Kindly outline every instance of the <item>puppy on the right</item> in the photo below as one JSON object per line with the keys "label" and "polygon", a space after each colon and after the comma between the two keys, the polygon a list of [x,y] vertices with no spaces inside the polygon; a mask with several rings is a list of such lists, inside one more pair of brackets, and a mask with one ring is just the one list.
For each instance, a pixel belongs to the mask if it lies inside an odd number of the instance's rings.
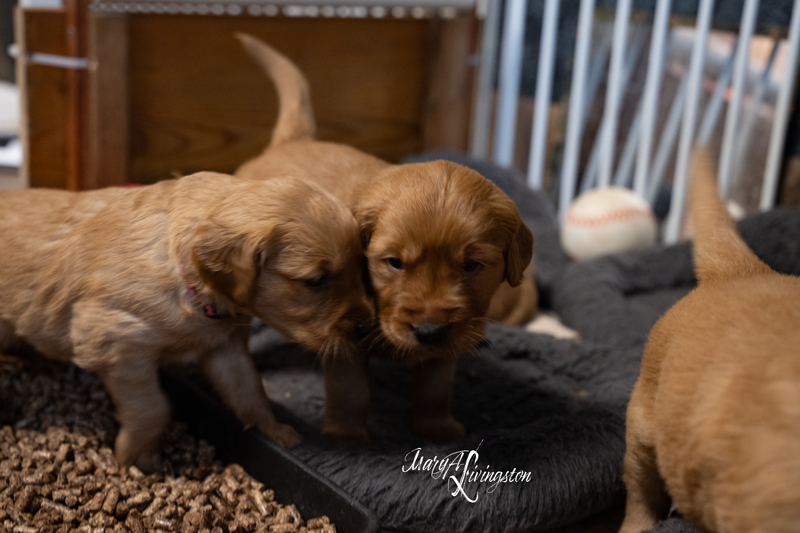
{"label": "puppy on the right", "polygon": [[695,229],[693,249],[698,287],[674,306],[654,326],[644,352],[640,375],[628,406],[624,479],[627,490],[626,516],[620,533],[632,533],[653,528],[674,507],[689,521],[702,530],[720,532],[800,532],[800,278],[778,274],[757,258],[741,240],[717,193],[710,154],[704,148],[697,155],[692,198]]}

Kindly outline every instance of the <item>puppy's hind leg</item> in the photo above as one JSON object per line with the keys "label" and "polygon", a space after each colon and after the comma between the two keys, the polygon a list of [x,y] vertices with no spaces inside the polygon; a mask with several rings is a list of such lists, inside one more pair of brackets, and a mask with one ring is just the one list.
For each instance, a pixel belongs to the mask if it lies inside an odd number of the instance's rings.
{"label": "puppy's hind leg", "polygon": [[227,406],[231,409],[245,426],[254,426],[282,448],[289,449],[300,442],[301,437],[291,426],[279,423],[274,416],[270,402],[265,391],[258,371],[247,349],[245,333],[241,338],[233,340],[223,348],[207,355],[202,363],[204,373]]}
{"label": "puppy's hind leg", "polygon": [[652,414],[645,408],[643,396],[638,385],[632,395],[628,410],[626,422],[626,452],[624,458],[624,472],[623,477],[627,491],[625,518],[619,533],[636,533],[654,528],[658,521],[667,518],[670,506],[670,500],[657,466],[653,431]]}

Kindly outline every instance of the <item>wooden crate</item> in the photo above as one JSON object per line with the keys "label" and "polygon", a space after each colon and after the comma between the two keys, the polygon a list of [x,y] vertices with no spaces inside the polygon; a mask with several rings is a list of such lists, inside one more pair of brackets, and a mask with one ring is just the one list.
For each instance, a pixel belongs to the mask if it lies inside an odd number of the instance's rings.
{"label": "wooden crate", "polygon": [[[31,184],[85,189],[128,183],[150,183],[177,175],[203,170],[230,172],[266,147],[277,112],[277,99],[268,79],[249,58],[233,35],[237,32],[251,33],[276,47],[297,63],[309,78],[320,139],[349,144],[390,161],[398,161],[402,156],[432,148],[466,149],[473,71],[468,59],[475,47],[475,18],[468,12],[449,19],[377,19],[129,14],[90,12],[87,19],[88,51],[91,67],[86,74],[86,120],[83,134],[66,133],[64,122],[64,74],[53,67],[26,64],[27,80],[21,83],[27,95],[27,158]],[[20,10],[18,17],[27,52],[45,51],[40,47],[64,38],[64,13]],[[82,138],[81,153],[66,156],[86,158],[80,175],[71,184],[65,169],[65,143],[45,146],[35,139],[45,130],[60,131],[64,136]],[[39,70],[48,69],[47,95],[39,87]],[[57,107],[56,113],[41,112],[43,104]],[[50,53],[64,53],[51,46]]]}

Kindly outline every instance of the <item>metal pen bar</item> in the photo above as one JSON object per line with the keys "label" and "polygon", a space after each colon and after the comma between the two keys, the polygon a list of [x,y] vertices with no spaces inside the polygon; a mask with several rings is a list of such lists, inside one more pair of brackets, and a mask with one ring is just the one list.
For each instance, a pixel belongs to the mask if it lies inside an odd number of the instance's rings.
{"label": "metal pen bar", "polygon": [[688,73],[682,77],[671,106],[669,114],[661,135],[654,160],[649,173],[651,177],[647,191],[647,199],[652,206],[655,202],[663,177],[669,158],[674,149],[681,122],[681,118],[686,99],[689,78]]}
{"label": "metal pen bar", "polygon": [[[649,173],[650,177],[649,184],[646,189],[646,197],[651,204],[655,202],[670,155],[674,149],[683,108],[685,104],[688,76],[684,75],[681,81],[671,107],[653,163]],[[698,132],[697,143],[702,144],[708,141],[719,119],[724,93],[730,83],[733,65],[734,54],[732,53],[718,79],[714,92],[704,113],[702,122]]]}
{"label": "metal pen bar", "polygon": [[766,90],[769,83],[769,78],[779,47],[780,40],[775,39],[773,45],[770,55],[759,79],[758,79],[754,88],[750,103],[744,115],[735,144],[735,149],[732,155],[733,159],[731,169],[730,191],[732,192],[736,183],[739,172],[741,161],[745,153],[747,153],[754,128],[762,106]]}
{"label": "metal pen bar", "polygon": [[[603,145],[605,121],[603,122],[593,144],[589,160],[584,171],[583,178],[581,184],[581,192],[585,192],[595,186],[597,179],[598,170],[600,163],[600,151]],[[638,61],[643,44],[646,40],[647,32],[644,27],[637,26],[634,31],[630,46],[627,54],[621,84],[625,87],[633,72],[635,66]]]}
{"label": "metal pen bar", "polygon": [[622,95],[626,84],[622,82],[624,63],[632,0],[621,0],[617,1],[614,29],[614,39],[609,70],[609,79],[607,88],[601,141],[602,143],[600,165],[599,186],[604,187],[610,184],[611,177],[614,160],[615,147],[619,117],[619,108]]}
{"label": "metal pen bar", "polygon": [[661,83],[665,57],[665,49],[671,4],[671,0],[658,0],[653,25],[653,31],[648,61],[648,68],[642,104],[642,122],[645,126],[642,130],[636,162],[636,169],[634,183],[634,191],[644,198],[656,124],[657,118],[659,90]]}
{"label": "metal pen bar", "polygon": [[492,112],[493,90],[493,85],[496,68],[497,37],[499,30],[501,0],[487,0],[486,13],[482,28],[481,41],[480,65],[476,89],[476,97],[473,104],[473,117],[471,140],[471,153],[473,157],[485,159],[488,154],[488,138]]}
{"label": "metal pen bar", "polygon": [[670,210],[667,220],[665,240],[668,244],[675,243],[678,239],[684,204],[690,152],[693,142],[700,96],[702,89],[702,77],[714,0],[701,0],[696,27],[696,32],[688,75],[687,100],[684,112],[678,149]]}
{"label": "metal pen bar", "polygon": [[631,173],[636,154],[636,150],[640,140],[643,118],[643,106],[639,105],[631,124],[626,141],[613,181],[614,185],[621,187],[628,187],[630,183]]}
{"label": "metal pen bar", "polygon": [[734,48],[717,80],[716,85],[705,111],[697,136],[697,143],[701,145],[705,144],[710,138],[717,124],[721,110],[725,93],[730,84],[733,70],[736,49]]}
{"label": "metal pen bar", "polygon": [[575,192],[578,160],[583,129],[584,111],[584,103],[583,98],[587,97],[584,91],[587,76],[589,52],[595,4],[594,0],[581,0],[577,30],[577,35],[573,73],[570,91],[569,109],[562,168],[561,171],[558,210],[559,218],[563,218]]}
{"label": "metal pen bar", "polygon": [[510,167],[512,163],[517,111],[521,74],[521,70],[527,0],[506,0],[503,37],[501,55],[498,110],[495,131],[494,154],[494,161],[501,166]]}
{"label": "metal pen bar", "polygon": [[791,101],[797,70],[797,60],[800,49],[800,0],[795,0],[792,13],[788,38],[789,42],[788,58],[786,72],[779,90],[766,164],[759,208],[762,210],[770,209],[774,204],[776,194],[786,132],[789,118]]}
{"label": "metal pen bar", "polygon": [[606,28],[604,23],[597,24],[597,31],[600,35],[600,41],[597,49],[592,53],[586,86],[583,98],[583,104],[581,110],[580,127],[582,131],[586,124],[593,103],[606,67],[609,57],[613,35],[611,28]]}
{"label": "metal pen bar", "polygon": [[546,152],[547,131],[555,61],[559,6],[560,0],[546,0],[543,15],[534,110],[533,125],[528,166],[528,186],[534,190],[539,190],[542,186]]}
{"label": "metal pen bar", "polygon": [[749,66],[750,45],[756,20],[758,0],[746,0],[739,32],[732,86],[732,97],[727,110],[720,156],[718,175],[719,188],[723,197],[727,197],[733,169],[732,170],[733,153],[743,93]]}

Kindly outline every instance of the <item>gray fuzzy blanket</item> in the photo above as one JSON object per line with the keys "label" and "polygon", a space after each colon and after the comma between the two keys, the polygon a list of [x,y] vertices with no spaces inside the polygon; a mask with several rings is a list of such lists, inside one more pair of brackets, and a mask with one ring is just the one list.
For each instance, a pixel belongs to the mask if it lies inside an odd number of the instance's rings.
{"label": "gray fuzzy blanket", "polygon": [[[581,332],[582,342],[568,341],[495,325],[488,328],[485,342],[460,360],[454,390],[454,415],[467,426],[468,435],[462,442],[437,446],[416,436],[410,429],[410,375],[401,365],[374,359],[371,365],[372,407],[369,422],[373,446],[367,449],[335,444],[319,436],[324,398],[322,376],[312,354],[303,354],[267,328],[256,328],[250,344],[273,399],[287,410],[282,416],[298,428],[305,440],[291,452],[342,487],[379,516],[383,530],[420,533],[461,532],[617,531],[624,502],[624,487],[621,480],[625,408],[638,372],[642,350],[650,328],[662,313],[694,286],[689,244],[683,244],[570,265],[558,242],[558,225],[548,202],[527,188],[516,174],[452,153],[447,158],[475,168],[502,187],[516,202],[533,233],[538,285],[544,305],[557,310],[565,324]],[[739,228],[759,256],[779,271],[800,275],[800,212],[777,210],[745,220]],[[661,523],[655,531],[666,533],[693,531],[683,520],[674,517]]]}

